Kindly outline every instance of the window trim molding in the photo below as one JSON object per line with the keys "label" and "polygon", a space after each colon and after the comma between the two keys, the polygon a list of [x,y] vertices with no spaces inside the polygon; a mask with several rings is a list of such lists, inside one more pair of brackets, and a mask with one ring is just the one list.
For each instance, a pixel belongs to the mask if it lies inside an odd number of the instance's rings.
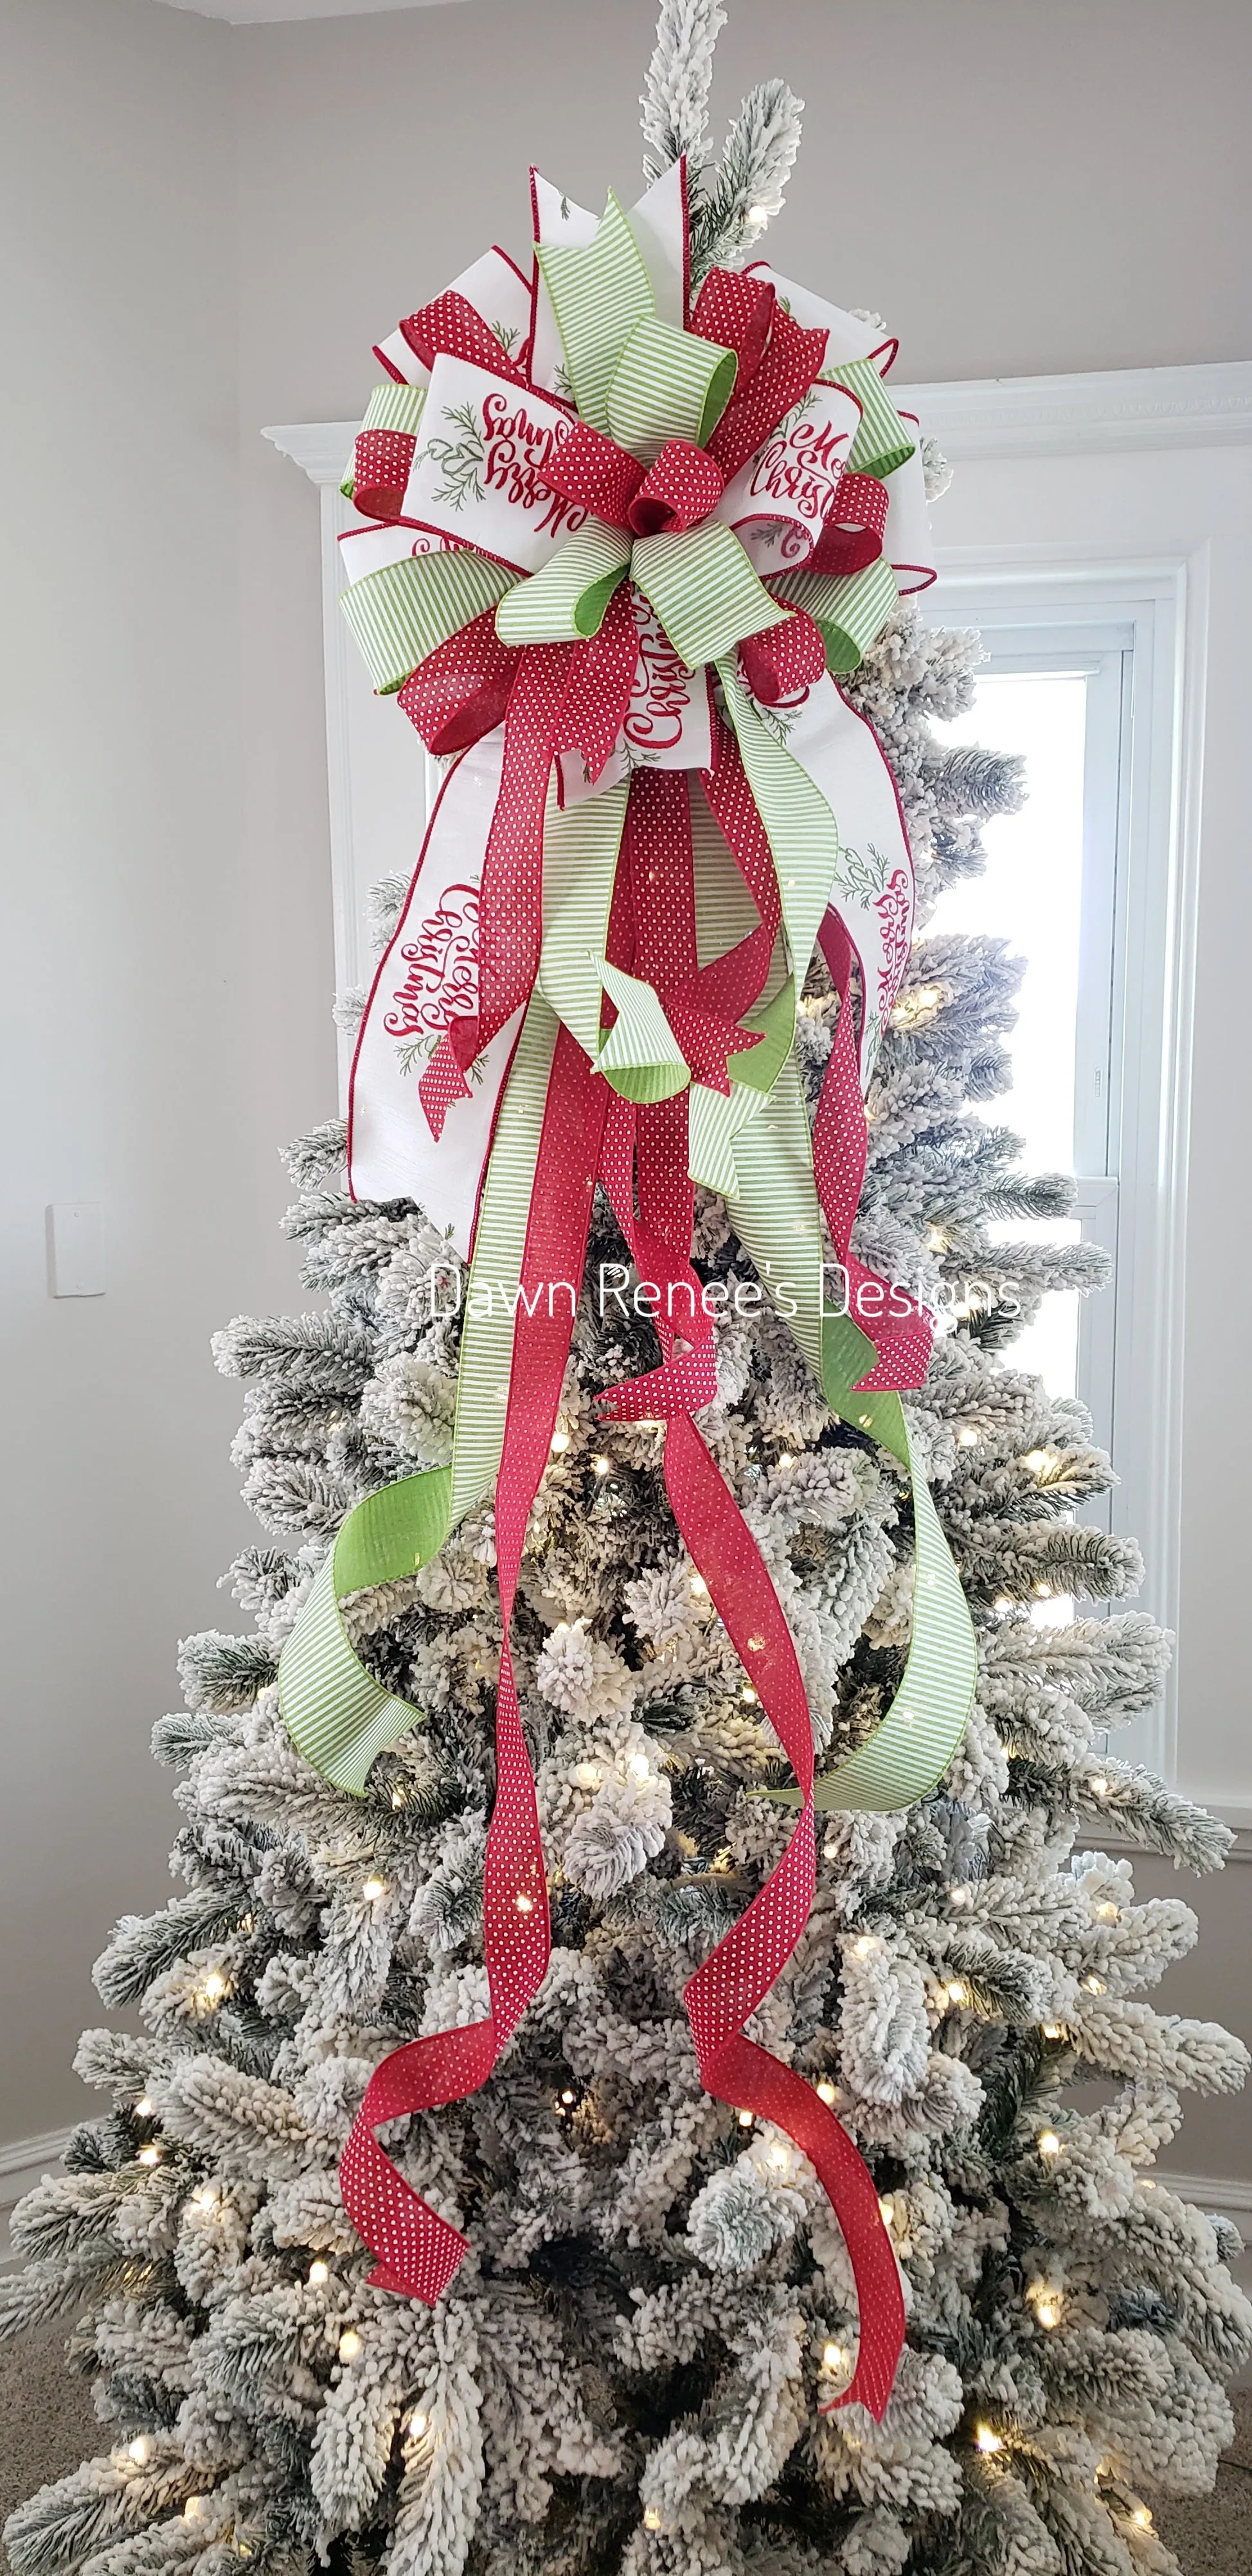
{"label": "window trim molding", "polygon": [[[1135,847],[1129,884],[1132,895],[1147,893],[1157,918],[1146,920],[1141,900],[1126,959],[1123,1058],[1123,1152],[1117,1180],[1117,1246],[1113,1444],[1130,1505],[1122,1512],[1113,1497],[1113,1527],[1139,1539],[1147,1571],[1137,1602],[1174,1634],[1178,1632],[1182,1565],[1182,1490],[1188,1177],[1196,947],[1200,888],[1201,784],[1208,606],[1208,542],[1152,558],[1076,543],[938,549],[939,578],[926,604],[936,623],[994,617],[1018,625],[1114,620],[1132,625],[1137,656],[1147,655],[1147,744],[1132,753]],[[1160,1703],[1135,1725],[1128,1750],[1169,1781],[1178,1777],[1178,1674],[1173,1665]],[[1126,1099],[1137,1104],[1133,1132],[1127,1134]]]}

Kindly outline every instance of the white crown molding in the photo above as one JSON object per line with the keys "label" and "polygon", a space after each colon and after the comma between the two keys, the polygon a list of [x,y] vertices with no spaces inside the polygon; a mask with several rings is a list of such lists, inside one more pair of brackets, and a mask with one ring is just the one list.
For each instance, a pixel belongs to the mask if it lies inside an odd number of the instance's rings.
{"label": "white crown molding", "polygon": [[[1252,364],[1252,360],[1182,366],[891,387],[894,397],[919,415],[924,430],[953,462],[987,458],[1237,445],[1252,443]],[[261,434],[319,485],[340,483],[358,424],[341,422],[269,426]]]}
{"label": "white crown molding", "polygon": [[1021,377],[890,387],[894,398],[918,415],[924,430],[953,462],[980,459],[1241,444],[1252,442],[1252,360],[1182,366]]}
{"label": "white crown molding", "polygon": [[1219,2177],[1182,2173],[1152,2168],[1152,2179],[1179,2198],[1198,2206],[1202,2212],[1232,2217],[1237,2221],[1252,2211],[1252,2177]]}
{"label": "white crown molding", "polygon": [[353,420],[265,427],[260,434],[278,449],[279,453],[295,462],[318,487],[338,487],[344,476],[359,424]]}

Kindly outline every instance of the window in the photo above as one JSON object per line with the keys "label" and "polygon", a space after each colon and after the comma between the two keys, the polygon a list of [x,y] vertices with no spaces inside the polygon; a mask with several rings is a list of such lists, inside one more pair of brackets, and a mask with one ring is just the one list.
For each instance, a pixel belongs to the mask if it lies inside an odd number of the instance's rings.
{"label": "window", "polygon": [[[1027,1170],[1073,1172],[1078,1187],[1072,1219],[995,1227],[1000,1239],[1088,1240],[1104,1247],[1115,1265],[1108,1288],[1087,1297],[1056,1293],[1012,1347],[1011,1360],[1039,1373],[1053,1395],[1077,1394],[1091,1411],[1096,1441],[1112,1450],[1120,1483],[1081,1516],[1142,1542],[1148,1569],[1139,1604],[1171,1625],[1176,1562],[1168,1519],[1170,1316],[1178,1226],[1170,1179],[1174,1127],[1185,1114],[1185,1066],[1172,1025],[1177,906],[1172,898],[1168,784],[1173,730],[1170,601],[1116,594],[1111,579],[1073,595],[1044,575],[1016,583],[942,584],[927,605],[936,624],[977,623],[988,655],[970,712],[938,729],[941,740],[1024,754],[1028,800],[1022,810],[986,826],[987,871],[947,889],[932,926],[1004,937],[1025,964],[1016,1029],[1010,1034],[1011,1087],[981,1113],[1022,1136]],[[1134,1751],[1146,1758],[1158,1750],[1146,1731]]]}

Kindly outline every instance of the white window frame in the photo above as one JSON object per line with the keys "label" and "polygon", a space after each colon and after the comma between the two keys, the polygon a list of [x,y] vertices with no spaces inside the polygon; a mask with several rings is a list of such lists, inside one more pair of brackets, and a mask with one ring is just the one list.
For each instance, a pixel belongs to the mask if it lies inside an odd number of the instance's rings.
{"label": "white window frame", "polygon": [[[1114,1528],[1132,1521],[1149,1563],[1141,1601],[1183,1636],[1166,1708],[1137,1730],[1130,1749],[1195,1798],[1252,1832],[1252,1731],[1246,1724],[1243,1512],[1229,1461],[1252,1456],[1252,1370],[1226,1366],[1205,1303],[1217,1264],[1252,1260],[1252,1223],[1207,1149],[1188,1155],[1201,846],[1217,890],[1201,910],[1200,972],[1207,1009],[1194,1034],[1200,1117],[1236,1119],[1235,1151],[1252,1121],[1252,1017],[1213,1009],[1239,896],[1246,826],[1246,607],[1252,563],[1252,361],[894,389],[961,471],[934,517],[942,582],[928,608],[996,624],[1133,622],[1136,689],[1151,688],[1149,725],[1137,727],[1126,864],[1141,870],[1145,901],[1126,914],[1125,988],[1140,995],[1117,1037],[1133,1114],[1124,1118],[1116,1297],[1088,1303],[1084,1368],[1097,1385],[1100,1331],[1114,1337],[1114,1459],[1124,1480],[1111,1505]],[[321,487],[332,891],[339,986],[359,984],[365,961],[362,891],[380,870],[368,772],[395,764],[408,729],[370,696],[338,610],[337,532],[348,516],[337,489],[355,426],[343,421],[272,429],[264,434]],[[1105,1239],[1112,1201],[1085,1193],[1084,1224]],[[400,850],[386,864],[412,865],[425,781]],[[1192,1312],[1184,1335],[1189,1257]]]}
{"label": "white window frame", "polygon": [[[933,623],[980,627],[990,670],[1064,668],[1088,673],[1088,738],[1084,782],[1084,857],[1075,1079],[1076,1210],[1083,1240],[1101,1244],[1115,1261],[1111,1285],[1080,1303],[1077,1391],[1092,1413],[1095,1436],[1116,1458],[1119,1483],[1084,1517],[1142,1544],[1147,1572],[1135,1605],[1175,1629],[1179,1605],[1181,1381],[1197,840],[1180,830],[1187,562],[1177,558],[1137,566],[1120,563],[946,569],[925,603]],[[1165,1703],[1117,1744],[1158,1769],[1170,1763],[1176,1715],[1172,1681]]]}

